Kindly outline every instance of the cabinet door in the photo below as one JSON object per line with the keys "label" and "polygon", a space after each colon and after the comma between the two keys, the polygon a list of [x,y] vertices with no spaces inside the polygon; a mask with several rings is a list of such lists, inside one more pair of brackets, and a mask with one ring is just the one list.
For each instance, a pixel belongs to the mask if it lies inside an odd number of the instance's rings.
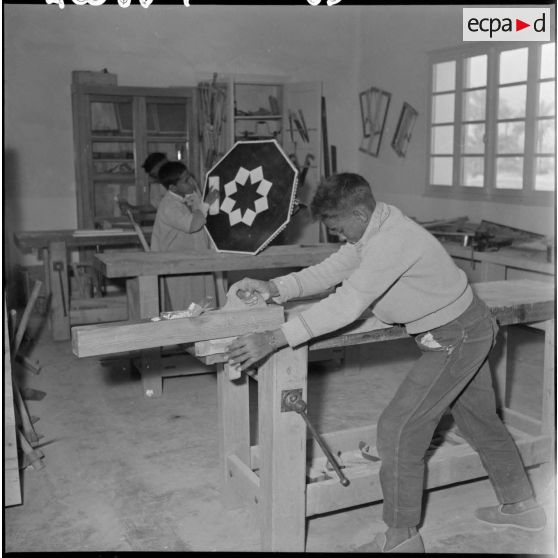
{"label": "cabinet door", "polygon": [[127,199],[132,203],[137,203],[136,188],[136,166],[134,158],[135,149],[134,126],[134,99],[130,97],[91,96],[88,105],[90,163],[89,161],[90,189],[89,196],[94,223],[120,215],[117,199]]}
{"label": "cabinet door", "polygon": [[322,84],[318,82],[284,84],[283,97],[284,106],[282,144],[284,150],[299,169],[300,173],[297,194],[297,200],[306,207],[301,207],[293,217],[285,232],[285,242],[289,244],[314,244],[320,242],[319,222],[313,222],[310,215],[309,206],[321,177],[322,134],[321,117]]}
{"label": "cabinet door", "polygon": [[120,200],[146,207],[151,204],[153,216],[160,199],[165,192],[157,182],[150,179],[141,166],[148,154],[156,151],[165,153],[169,160],[183,160],[195,175],[198,170],[196,152],[193,88],[151,88],[83,86],[73,86],[73,105],[78,213],[78,226],[82,228],[101,227],[107,221],[117,226],[129,225],[128,218],[121,215],[118,204]]}

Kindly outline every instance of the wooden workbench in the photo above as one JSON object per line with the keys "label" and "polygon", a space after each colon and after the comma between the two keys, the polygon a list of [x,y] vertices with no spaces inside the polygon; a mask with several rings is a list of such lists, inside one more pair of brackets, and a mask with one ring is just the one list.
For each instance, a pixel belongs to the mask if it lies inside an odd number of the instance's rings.
{"label": "wooden workbench", "polygon": [[[94,265],[106,278],[126,278],[126,284],[129,320],[135,320],[158,316],[161,309],[159,294],[159,277],[169,275],[184,275],[200,273],[216,273],[217,285],[217,307],[222,307],[225,303],[227,288],[227,271],[254,270],[305,267],[320,262],[339,249],[339,244],[320,244],[312,246],[270,246],[256,255],[219,252],[212,250],[185,252],[124,252],[118,251],[96,255]],[[165,366],[158,351],[146,351],[135,361],[141,377],[144,394],[149,397],[159,397],[162,393],[162,378],[168,375],[179,375],[179,358],[175,358],[171,366]],[[183,374],[200,373],[200,369],[191,367],[182,369]]]}
{"label": "wooden workbench", "polygon": [[[68,275],[69,251],[84,249],[98,250],[109,248],[137,247],[141,250],[141,244],[135,231],[99,230],[71,230],[23,231],[14,233],[15,244],[24,253],[37,251],[39,258],[43,260],[46,296],[50,298],[49,320],[53,340],[70,340],[70,324],[83,323],[90,321],[110,321],[126,319],[127,311],[126,305],[110,303],[102,304],[100,299],[93,304],[84,301],[79,309],[72,310]],[[145,231],[149,238],[150,231]]]}
{"label": "wooden workbench", "polygon": [[[247,375],[236,381],[229,380],[228,367],[221,354],[218,375],[218,388],[222,492],[223,504],[229,507],[245,506],[254,512],[260,526],[262,551],[303,551],[305,546],[305,521],[306,517],[382,500],[378,463],[355,459],[359,441],[364,440],[374,448],[376,425],[327,434],[323,437],[336,455],[340,451],[344,462],[351,464],[343,471],[350,481],[350,486],[343,487],[337,478],[323,474],[325,458],[315,441],[307,441],[307,424],[294,412],[281,410],[285,391],[298,390],[307,401],[307,351],[327,347],[379,342],[406,337],[403,328],[374,329],[371,318],[365,315],[352,325],[295,350],[287,347],[271,355],[258,369],[258,445],[251,445],[248,386]],[[473,286],[478,294],[488,305],[504,331],[509,324],[544,323],[545,332],[542,407],[542,420],[536,420],[508,407],[502,398],[501,410],[503,418],[517,444],[525,466],[553,463],[555,443],[554,420],[555,403],[554,376],[555,332],[553,287],[542,282],[520,280],[479,283]],[[162,322],[143,322],[73,328],[73,349],[77,356],[108,354],[122,347],[137,349],[175,342],[180,339],[190,342],[241,334],[247,330],[256,331],[276,327],[278,316],[262,316],[266,309],[240,311],[236,319],[211,314],[205,327],[202,317],[179,320],[172,327]],[[456,444],[454,440],[439,447],[428,458],[426,488],[432,488],[487,476],[477,455],[463,440]],[[506,334],[500,336],[502,356],[496,367],[496,386],[503,391],[507,368]],[[116,334],[125,341],[123,345],[114,342]],[[295,313],[301,309],[294,305],[287,312]],[[219,355],[212,355],[213,362],[219,360]],[[248,326],[247,314],[253,322]]]}
{"label": "wooden workbench", "polygon": [[480,252],[468,247],[464,247],[455,243],[445,242],[443,245],[459,267],[463,269],[471,282],[488,281],[511,279],[529,279],[553,282],[554,276],[555,264],[548,262],[546,251],[513,247],[503,247],[496,251],[488,251]]}
{"label": "wooden workbench", "polygon": [[[285,245],[268,247],[257,255],[220,252],[212,250],[203,250],[188,252],[156,252],[146,253],[114,252],[96,255],[94,266],[107,278],[126,278],[135,285],[129,289],[135,310],[131,314],[140,317],[150,317],[158,314],[157,277],[167,275],[183,275],[201,273],[264,269],[291,268],[306,267],[320,262],[339,249],[340,244],[319,244],[311,246]],[[220,306],[226,301],[222,299],[218,302]]]}

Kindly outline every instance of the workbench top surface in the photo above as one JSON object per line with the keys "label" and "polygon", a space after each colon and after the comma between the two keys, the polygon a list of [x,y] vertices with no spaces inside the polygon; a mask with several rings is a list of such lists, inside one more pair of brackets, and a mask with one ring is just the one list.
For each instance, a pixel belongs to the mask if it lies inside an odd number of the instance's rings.
{"label": "workbench top surface", "polygon": [[96,255],[94,264],[105,276],[110,278],[166,275],[256,269],[262,269],[296,267],[306,267],[320,262],[339,249],[340,244],[324,244],[310,246],[298,245],[286,245],[270,246],[256,255],[220,252],[209,250],[186,252],[116,252]]}
{"label": "workbench top surface", "polygon": [[[134,230],[123,230],[125,231],[111,229],[103,230],[91,230],[67,229],[65,230],[31,231],[22,231],[14,233],[15,244],[23,251],[47,248],[51,242],[65,242],[68,248],[72,248],[92,246],[121,246],[140,245],[140,241]],[[144,230],[144,232],[149,238],[150,234],[150,230]]]}
{"label": "workbench top surface", "polygon": [[470,247],[464,247],[454,243],[444,243],[444,247],[452,257],[462,258],[505,266],[548,274],[554,274],[554,264],[547,261],[547,256],[545,251],[539,250],[533,250],[509,247],[502,248],[496,251],[487,251],[481,252],[472,250]]}
{"label": "workbench top surface", "polygon": [[[530,323],[544,321],[554,317],[555,297],[553,284],[526,279],[516,280],[489,281],[472,284],[473,289],[491,310],[493,315],[501,326],[524,323]],[[321,349],[356,344],[363,342],[374,342],[408,337],[405,328],[400,326],[387,327],[381,327],[368,309],[363,316],[348,326],[331,333],[315,339],[310,342],[310,349]],[[287,303],[286,308],[287,316],[291,317],[311,306],[316,301],[309,299]]]}
{"label": "workbench top surface", "polygon": [[[74,352],[77,356],[91,356],[191,342],[234,336],[251,331],[258,331],[254,321],[260,314],[263,318],[259,330],[272,329],[282,322],[283,308],[271,304],[267,308],[232,312],[210,312],[195,318],[186,318],[153,322],[148,319],[134,322],[119,322],[71,328]],[[538,322],[554,318],[554,287],[544,282],[529,280],[506,280],[472,284],[475,291],[487,304],[501,325]],[[311,341],[310,349],[332,348],[408,337],[405,328],[398,326],[379,329],[377,321],[368,313],[350,325]],[[311,299],[285,306],[287,316],[292,316],[294,307],[299,312],[313,303]],[[274,312],[281,316],[280,322],[271,322],[267,314]]]}

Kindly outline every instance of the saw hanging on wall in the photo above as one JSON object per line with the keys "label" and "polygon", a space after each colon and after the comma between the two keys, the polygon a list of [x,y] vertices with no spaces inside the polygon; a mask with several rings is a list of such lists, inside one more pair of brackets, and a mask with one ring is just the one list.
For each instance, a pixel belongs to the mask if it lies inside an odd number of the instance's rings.
{"label": "saw hanging on wall", "polygon": [[363,136],[359,150],[370,155],[377,157],[379,152],[391,97],[389,92],[373,87],[361,92],[359,96],[362,122],[362,134]]}
{"label": "saw hanging on wall", "polygon": [[265,248],[288,224],[292,215],[298,180],[298,171],[275,139],[259,141],[238,141],[207,173],[205,182],[204,199],[211,189],[218,191],[219,197],[209,208],[205,227],[217,251],[256,254]]}

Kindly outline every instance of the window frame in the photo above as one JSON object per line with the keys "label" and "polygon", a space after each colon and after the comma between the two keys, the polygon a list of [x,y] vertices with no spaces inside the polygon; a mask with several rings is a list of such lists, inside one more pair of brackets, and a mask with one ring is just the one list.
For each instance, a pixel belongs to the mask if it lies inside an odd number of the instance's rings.
{"label": "window frame", "polygon": [[[555,190],[535,190],[536,166],[536,124],[543,117],[538,117],[537,112],[540,83],[551,79],[540,78],[540,54],[543,43],[523,42],[496,42],[488,44],[475,44],[430,52],[428,58],[428,95],[426,111],[427,125],[425,194],[429,196],[484,201],[491,201],[532,205],[547,205],[554,202],[556,191],[556,153],[550,156],[554,158]],[[498,104],[500,53],[507,50],[514,50],[528,47],[528,65],[526,82],[527,88],[526,109],[524,118],[525,124],[525,144],[523,152],[523,189],[496,188]],[[487,55],[486,108],[485,118],[484,183],[483,187],[463,186],[460,179],[463,159],[462,147],[462,125],[464,121],[463,99],[464,59],[480,55]],[[435,64],[452,61],[456,63],[454,111],[452,124],[454,129],[452,160],[452,185],[438,185],[430,183],[431,169],[433,126],[432,117],[434,93],[433,70]],[[557,116],[556,104],[554,110],[555,129]],[[556,93],[556,74],[553,79]],[[553,143],[556,150],[556,131]]]}

